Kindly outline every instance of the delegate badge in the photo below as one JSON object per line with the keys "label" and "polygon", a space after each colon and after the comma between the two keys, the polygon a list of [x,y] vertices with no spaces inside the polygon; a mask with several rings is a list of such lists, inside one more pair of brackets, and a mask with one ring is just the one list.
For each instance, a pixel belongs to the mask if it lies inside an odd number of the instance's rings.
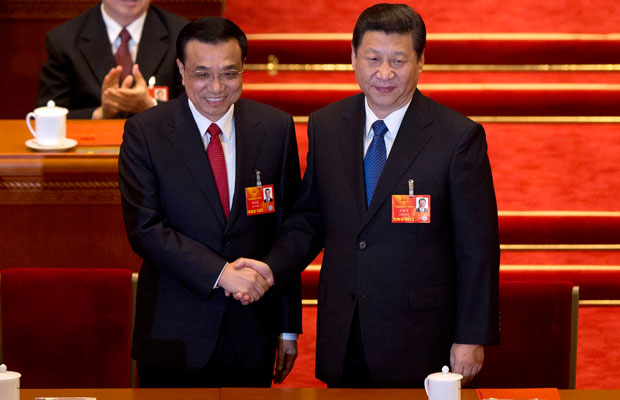
{"label": "delegate badge", "polygon": [[158,101],[168,101],[169,99],[169,91],[167,86],[155,86],[149,88],[149,94]]}
{"label": "delegate badge", "polygon": [[392,223],[430,223],[430,195],[392,195]]}
{"label": "delegate badge", "polygon": [[263,185],[259,187],[245,187],[246,196],[247,214],[249,216],[271,213],[275,213],[275,205],[273,195],[273,185]]}

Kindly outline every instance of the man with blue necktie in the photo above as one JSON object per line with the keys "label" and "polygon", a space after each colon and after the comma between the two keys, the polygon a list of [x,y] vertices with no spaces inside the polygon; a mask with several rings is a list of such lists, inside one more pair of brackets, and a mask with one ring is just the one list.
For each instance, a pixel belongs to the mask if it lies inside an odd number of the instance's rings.
{"label": "man with blue necktie", "polygon": [[[263,260],[273,271],[276,288],[299,274],[300,260],[307,263],[324,247],[324,253],[318,287],[316,376],[332,387],[420,387],[427,374],[441,370],[443,365],[451,365],[453,372],[464,374],[464,384],[479,372],[484,358],[483,346],[499,342],[498,301],[499,249],[497,208],[484,131],[482,126],[424,96],[416,87],[423,68],[426,33],[423,20],[411,7],[401,4],[377,4],[362,12],[353,31],[352,63],[356,78],[363,92],[318,110],[308,118],[308,162],[295,212],[285,223],[285,234]],[[424,198],[429,213],[416,213],[416,199]],[[246,261],[243,265],[258,268],[262,263]]]}

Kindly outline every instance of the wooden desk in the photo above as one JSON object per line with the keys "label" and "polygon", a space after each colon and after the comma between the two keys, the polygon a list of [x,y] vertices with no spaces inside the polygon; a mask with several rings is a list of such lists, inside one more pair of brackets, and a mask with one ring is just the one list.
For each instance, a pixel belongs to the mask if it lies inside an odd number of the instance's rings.
{"label": "wooden desk", "polygon": [[37,397],[79,397],[94,397],[98,400],[220,400],[220,395],[221,389],[214,389],[20,389],[20,400],[33,400]]}
{"label": "wooden desk", "polygon": [[[83,396],[94,397],[98,400],[240,400],[361,400],[428,400],[423,389],[318,389],[314,388],[294,389],[279,388],[273,389],[224,388],[220,389],[22,389],[20,395],[21,400],[33,400],[37,397],[50,396]],[[620,399],[620,390],[559,390],[563,400],[615,400]],[[462,400],[477,400],[476,392],[470,389],[462,390]]]}
{"label": "wooden desk", "polygon": [[[0,120],[0,221],[0,268],[13,267],[59,267],[63,266],[104,267],[123,267],[138,271],[141,261],[131,250],[124,230],[117,179],[118,152],[124,121],[67,121],[68,136],[81,138],[77,147],[62,153],[45,153],[32,151],[24,143],[32,137],[23,120]],[[106,137],[103,145],[83,145],[82,142],[93,143],[98,135]]]}

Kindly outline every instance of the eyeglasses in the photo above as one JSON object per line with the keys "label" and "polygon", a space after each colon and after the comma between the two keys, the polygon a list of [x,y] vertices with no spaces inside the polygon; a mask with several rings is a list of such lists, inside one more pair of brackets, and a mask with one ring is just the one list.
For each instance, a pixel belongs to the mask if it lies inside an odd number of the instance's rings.
{"label": "eyeglasses", "polygon": [[218,73],[214,73],[211,71],[206,70],[204,71],[200,71],[190,72],[193,77],[206,83],[211,83],[216,75],[217,75],[221,81],[233,81],[237,79],[242,75],[243,71],[233,70],[228,70],[222,71]]}

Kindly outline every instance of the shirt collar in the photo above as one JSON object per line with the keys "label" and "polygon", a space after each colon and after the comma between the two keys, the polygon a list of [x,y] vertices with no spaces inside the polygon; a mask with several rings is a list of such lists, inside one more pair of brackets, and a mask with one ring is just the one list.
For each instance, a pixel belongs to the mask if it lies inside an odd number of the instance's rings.
{"label": "shirt collar", "polygon": [[[411,102],[411,99],[406,105],[399,109],[391,113],[385,118],[383,120],[387,127],[389,131],[384,136],[393,141],[399,129],[405,114]],[[368,137],[372,135],[372,127],[373,123],[380,119],[376,115],[371,109],[369,105],[366,96],[365,98],[366,126],[365,135]]]}
{"label": "shirt collar", "polygon": [[224,137],[224,141],[227,143],[231,141],[234,123],[233,119],[234,113],[234,103],[228,110],[220,119],[216,121],[212,121],[201,114],[196,108],[190,99],[188,97],[188,101],[191,112],[202,136],[206,134],[208,128],[212,123],[216,123],[220,128]]}
{"label": "shirt collar", "polygon": [[[101,10],[103,19],[106,26],[108,36],[110,43],[114,43],[117,39],[124,26],[119,25],[109,14],[107,14],[103,6],[103,3],[101,3]],[[142,15],[125,27],[130,34],[133,41],[137,44],[140,42],[141,36],[145,21],[148,10],[142,14]]]}

